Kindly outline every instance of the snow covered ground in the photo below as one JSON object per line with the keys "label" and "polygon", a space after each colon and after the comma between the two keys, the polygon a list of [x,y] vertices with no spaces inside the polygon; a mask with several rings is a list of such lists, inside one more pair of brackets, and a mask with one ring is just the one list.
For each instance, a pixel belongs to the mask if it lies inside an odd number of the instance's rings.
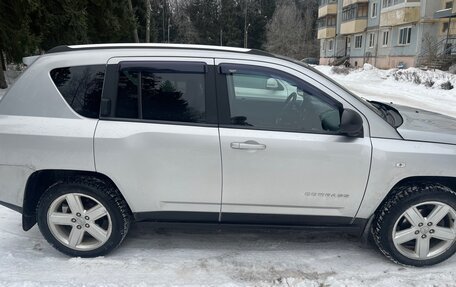
{"label": "snow covered ground", "polygon": [[[434,87],[428,89],[423,83],[419,85],[412,82],[400,81],[395,81],[393,73],[397,70],[362,69],[354,70],[347,75],[335,74],[331,72],[331,67],[327,66],[314,66],[320,71],[337,81],[356,94],[366,99],[387,102],[392,102],[396,104],[405,105],[432,111],[456,117],[456,76],[446,72],[436,71],[424,71],[414,68],[404,70],[404,72],[414,73],[424,81],[429,79],[435,82]],[[449,80],[455,88],[451,90],[444,90],[439,88],[440,84]]]}
{"label": "snow covered ground", "polygon": [[[310,231],[282,230],[226,229],[206,228],[195,226],[159,226],[149,223],[140,223],[135,225],[121,248],[104,258],[87,259],[69,258],[57,252],[43,239],[36,226],[28,232],[21,231],[21,215],[0,206],[0,286],[152,286],[316,286],[456,286],[456,256],[437,266],[421,269],[404,267],[391,263],[372,247],[361,244],[357,238],[349,234]],[[456,117],[456,90],[446,91],[391,79],[391,71],[370,70],[364,71],[360,70],[347,75],[331,75],[335,79],[359,95],[369,99],[388,101],[424,108]],[[318,70],[330,74],[329,67],[319,66]],[[0,89],[0,96],[5,92]]]}

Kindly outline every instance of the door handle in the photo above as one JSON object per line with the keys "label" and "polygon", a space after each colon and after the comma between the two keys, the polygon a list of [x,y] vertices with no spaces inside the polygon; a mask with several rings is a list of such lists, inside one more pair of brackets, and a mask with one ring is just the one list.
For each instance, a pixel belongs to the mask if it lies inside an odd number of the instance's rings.
{"label": "door handle", "polygon": [[246,150],[264,150],[266,149],[266,145],[258,143],[259,142],[253,141],[248,141],[244,142],[232,142],[231,144],[231,148],[235,149]]}

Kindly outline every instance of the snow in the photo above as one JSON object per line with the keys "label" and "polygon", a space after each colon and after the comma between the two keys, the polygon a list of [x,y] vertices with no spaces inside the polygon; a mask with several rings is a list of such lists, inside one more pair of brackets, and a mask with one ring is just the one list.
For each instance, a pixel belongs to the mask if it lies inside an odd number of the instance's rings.
{"label": "snow", "polygon": [[139,223],[134,226],[123,245],[108,256],[94,259],[69,258],[56,251],[43,239],[36,226],[28,232],[21,231],[21,215],[0,206],[0,286],[199,286],[454,286],[456,279],[456,256],[437,266],[423,269],[402,267],[387,260],[373,246],[364,246],[355,236],[339,233],[288,230],[230,229],[205,228],[201,226],[157,225],[150,223]]}
{"label": "snow", "polygon": [[[456,255],[440,265],[422,269],[404,267],[390,262],[373,247],[362,244],[357,237],[343,233],[320,232],[316,231],[240,229],[198,226],[160,225],[149,223],[138,223],[134,225],[123,245],[106,257],[87,259],[66,257],[55,250],[44,240],[36,226],[27,232],[22,231],[20,214],[0,206],[0,286],[114,286],[306,286],[450,286],[456,286]],[[419,107],[450,115],[456,116],[456,90],[445,91],[437,88],[431,88],[403,81],[397,81],[392,78],[393,70],[385,71],[369,67],[351,72],[347,76],[331,74],[329,67],[317,66],[319,70],[327,74],[361,96],[369,99],[387,101]],[[434,73],[428,75],[439,79],[445,77]],[[0,96],[6,91],[0,90]]]}
{"label": "snow", "polygon": [[[331,73],[331,66],[314,66],[321,72],[329,76],[356,94],[366,99],[385,102],[392,102],[396,104],[410,106],[456,117],[456,75],[440,71],[425,71],[415,68],[411,68],[399,71],[397,69],[383,70],[373,68],[368,66],[366,69],[359,69],[351,71],[348,75],[338,74]],[[451,90],[442,90],[439,85],[449,80],[455,88]],[[413,73],[420,78],[421,84],[416,84],[409,81],[408,77],[414,78]],[[425,80],[430,80],[434,81],[433,87],[429,88],[424,85]],[[395,74],[398,79],[400,80],[395,80]]]}

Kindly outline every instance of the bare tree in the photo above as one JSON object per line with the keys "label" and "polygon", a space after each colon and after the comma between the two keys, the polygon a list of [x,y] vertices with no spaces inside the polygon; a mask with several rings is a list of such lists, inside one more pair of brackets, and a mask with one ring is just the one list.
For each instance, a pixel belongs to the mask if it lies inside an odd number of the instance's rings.
{"label": "bare tree", "polygon": [[267,41],[265,46],[266,50],[279,54],[299,59],[303,56],[305,35],[304,27],[305,23],[298,10],[294,1],[282,1],[276,9],[272,18],[267,27]]}
{"label": "bare tree", "polygon": [[199,39],[199,35],[192,22],[188,13],[188,7],[192,0],[176,0],[171,3],[174,13],[171,14],[171,17],[173,17],[173,21],[177,34],[176,40],[180,43],[197,43]]}
{"label": "bare tree", "polygon": [[146,29],[145,41],[146,43],[150,43],[150,32],[151,16],[151,12],[152,8],[151,5],[150,0],[145,0],[146,18],[146,24],[145,31]]}
{"label": "bare tree", "polygon": [[278,0],[276,9],[271,20],[267,26],[267,40],[264,48],[269,51],[298,59],[306,57],[313,57],[318,55],[319,47],[316,35],[316,22],[318,7],[318,0]]}
{"label": "bare tree", "polygon": [[127,0],[128,4],[128,8],[131,15],[133,25],[133,29],[132,31],[135,43],[139,43],[139,39],[137,25],[138,25],[137,22],[136,15],[135,15],[132,3],[132,0]]}
{"label": "bare tree", "polygon": [[422,53],[421,60],[420,58],[421,64],[430,65],[438,58],[438,50],[436,46],[438,45],[438,41],[436,37],[433,35],[429,33],[425,33],[423,36],[423,49],[424,53]]}

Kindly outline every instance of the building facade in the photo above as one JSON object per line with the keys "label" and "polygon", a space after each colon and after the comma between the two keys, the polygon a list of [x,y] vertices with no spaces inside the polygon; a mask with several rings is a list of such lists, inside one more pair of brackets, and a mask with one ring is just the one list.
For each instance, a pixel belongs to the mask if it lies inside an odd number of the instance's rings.
{"label": "building facade", "polygon": [[320,64],[339,64],[344,62],[349,63],[353,66],[361,66],[365,63],[369,63],[379,68],[405,67],[418,66],[425,63],[431,65],[431,59],[447,62],[449,58],[441,59],[439,56],[456,55],[456,17],[456,0],[320,0],[318,15],[318,39],[320,39]]}

